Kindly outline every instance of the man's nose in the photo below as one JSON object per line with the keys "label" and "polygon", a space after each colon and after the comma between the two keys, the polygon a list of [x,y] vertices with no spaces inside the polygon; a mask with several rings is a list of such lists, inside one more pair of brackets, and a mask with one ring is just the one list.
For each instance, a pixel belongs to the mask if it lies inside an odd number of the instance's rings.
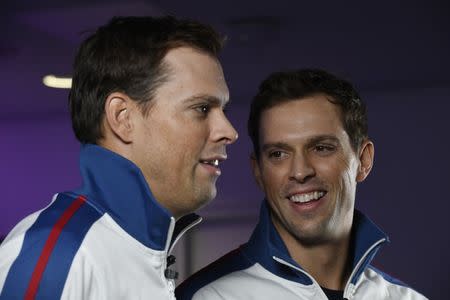
{"label": "man's nose", "polygon": [[212,137],[214,141],[222,141],[226,144],[231,144],[235,142],[238,138],[238,134],[237,132],[223,112],[222,112],[220,117],[217,119],[216,124],[213,131]]}
{"label": "man's nose", "polygon": [[315,170],[313,165],[307,155],[303,154],[295,154],[294,157],[291,162],[291,165],[289,178],[298,182],[303,183],[307,181],[309,179],[315,176]]}

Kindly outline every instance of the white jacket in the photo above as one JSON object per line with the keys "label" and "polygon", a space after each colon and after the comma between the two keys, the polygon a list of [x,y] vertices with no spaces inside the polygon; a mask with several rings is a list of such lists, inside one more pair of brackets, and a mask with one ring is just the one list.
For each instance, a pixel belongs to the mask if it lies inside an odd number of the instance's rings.
{"label": "white jacket", "polygon": [[[264,201],[261,209],[260,220],[249,241],[192,276],[180,285],[176,290],[176,296],[178,300],[272,300],[328,299],[319,284],[291,258],[282,240],[272,224],[267,203]],[[421,300],[426,298],[411,288],[381,272],[369,264],[381,246],[388,241],[387,236],[374,224],[367,218],[359,212],[355,211],[352,245],[354,250],[354,259],[352,263],[352,272],[344,290],[344,299],[355,300],[375,300],[379,299],[394,300]]]}
{"label": "white jacket", "polygon": [[109,299],[175,299],[173,276],[167,272],[167,258],[177,238],[188,229],[200,221],[198,216],[190,215],[178,221],[180,228],[175,228],[175,219],[153,197],[141,172],[133,163],[116,154],[98,146],[86,145],[81,149],[80,163],[84,186],[80,190],[57,194],[50,205],[22,220],[9,234],[0,247],[0,299]]}

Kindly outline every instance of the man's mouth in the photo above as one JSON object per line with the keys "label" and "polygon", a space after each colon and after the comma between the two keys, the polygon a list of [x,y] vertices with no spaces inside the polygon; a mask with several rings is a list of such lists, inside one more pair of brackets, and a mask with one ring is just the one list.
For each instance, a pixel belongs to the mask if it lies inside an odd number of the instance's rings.
{"label": "man's mouth", "polygon": [[288,197],[289,200],[296,203],[306,203],[317,200],[323,197],[326,193],[325,191],[314,191],[312,192],[300,194],[295,194],[291,196]]}
{"label": "man's mouth", "polygon": [[200,163],[210,165],[214,167],[218,168],[219,164],[219,160],[217,159],[213,159],[211,160],[200,160]]}

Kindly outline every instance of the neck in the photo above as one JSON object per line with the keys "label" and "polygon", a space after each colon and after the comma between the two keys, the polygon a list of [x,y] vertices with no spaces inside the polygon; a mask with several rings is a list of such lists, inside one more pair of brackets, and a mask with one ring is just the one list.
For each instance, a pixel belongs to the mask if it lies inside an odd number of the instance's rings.
{"label": "neck", "polygon": [[350,253],[349,249],[350,239],[350,232],[345,236],[336,240],[314,245],[306,245],[294,237],[290,234],[285,234],[277,228],[278,231],[288,250],[291,257],[306,271],[317,281],[320,286],[334,290],[343,290],[351,272],[350,267]]}
{"label": "neck", "polygon": [[116,138],[112,138],[110,131],[105,133],[106,138],[103,138],[98,141],[98,145],[116,153],[127,159],[137,166],[141,171],[156,201],[162,206],[169,211],[172,216],[176,219],[178,219],[182,216],[188,214],[179,210],[176,205],[172,205],[171,199],[167,199],[161,195],[169,194],[165,191],[160,191],[153,186],[150,185],[150,176],[141,167],[138,161],[135,160],[128,144],[122,142]]}

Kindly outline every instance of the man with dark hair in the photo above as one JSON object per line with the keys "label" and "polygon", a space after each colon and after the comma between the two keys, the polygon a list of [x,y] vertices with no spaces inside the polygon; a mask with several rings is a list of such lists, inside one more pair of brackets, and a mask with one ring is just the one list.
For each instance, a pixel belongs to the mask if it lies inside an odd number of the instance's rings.
{"label": "man with dark hair", "polygon": [[216,181],[221,172],[219,164],[227,158],[226,147],[237,139],[237,133],[224,114],[224,108],[230,97],[218,56],[223,41],[211,27],[192,21],[178,20],[172,17],[117,17],[99,29],[83,42],[75,59],[72,88],[70,92],[69,101],[75,135],[81,143],[80,163],[83,185],[80,189],[57,194],[49,206],[23,219],[6,238],[0,248],[0,299],[174,299],[174,271],[167,268],[173,261],[170,253],[180,234],[199,222],[199,217],[190,213],[214,198],[216,194]]}
{"label": "man with dark hair", "polygon": [[177,299],[185,300],[244,299],[410,299],[425,299],[422,295],[371,266],[371,261],[380,247],[388,241],[387,236],[365,216],[354,208],[356,185],[367,177],[373,167],[374,145],[368,138],[366,109],[358,94],[350,83],[321,70],[300,70],[272,74],[262,84],[251,105],[248,129],[254,148],[251,160],[254,177],[267,198],[262,203],[259,222],[248,242],[194,275],[176,289]]}

